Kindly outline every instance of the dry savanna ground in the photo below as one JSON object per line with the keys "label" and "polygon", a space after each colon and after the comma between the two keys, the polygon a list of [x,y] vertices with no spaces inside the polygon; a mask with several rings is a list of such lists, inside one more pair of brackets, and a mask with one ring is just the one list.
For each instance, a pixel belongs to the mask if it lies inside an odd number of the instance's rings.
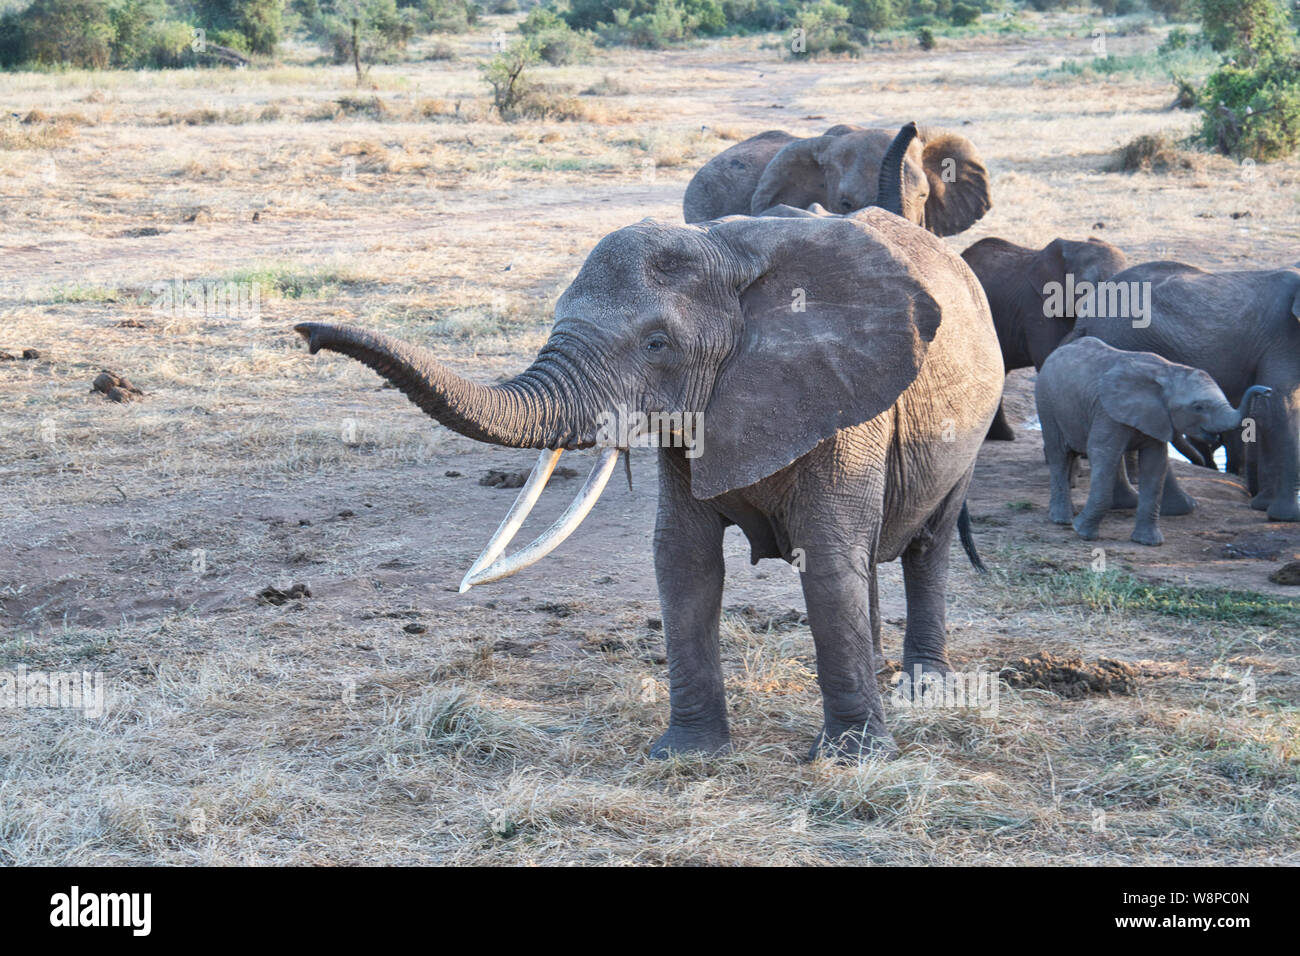
{"label": "dry savanna ground", "polygon": [[[1300,819],[1300,610],[1269,572],[1300,555],[1297,529],[1267,524],[1232,480],[1180,465],[1202,510],[1164,523],[1163,549],[1129,544],[1130,516],[1115,515],[1091,544],[1046,521],[1047,479],[1036,431],[984,449],[970,502],[990,575],[953,561],[949,644],[958,667],[996,671],[1039,652],[1109,668],[1113,680],[1089,685],[1005,677],[996,711],[888,709],[902,758],[850,767],[802,760],[821,720],[813,651],[795,571],[773,561],[751,568],[739,533],[731,532],[723,641],[736,754],[714,760],[648,761],[644,748],[666,723],[666,672],[648,539],[656,497],[653,460],[634,455],[632,488],[616,480],[578,534],[537,568],[459,597],[455,585],[514,497],[477,481],[489,470],[527,468],[531,454],[481,446],[437,428],[359,364],[305,353],[290,328],[298,320],[352,321],[429,345],[454,369],[487,382],[521,368],[547,333],[550,306],[602,234],[646,216],[676,218],[690,172],[733,141],[773,126],[813,133],[839,121],[920,122],[957,128],[978,143],[994,175],[995,209],[952,248],[991,234],[1039,246],[1055,236],[1103,235],[1138,259],[1173,256],[1211,268],[1292,263],[1297,245],[1297,164],[1245,168],[1206,156],[1165,172],[1109,173],[1111,151],[1141,133],[1186,133],[1195,117],[1166,109],[1174,91],[1159,70],[1092,71],[1087,22],[1060,20],[1042,34],[946,40],[931,54],[900,44],[857,60],[785,61],[769,36],[661,52],[604,51],[589,65],[541,69],[566,117],[506,124],[492,118],[478,70],[505,18],[451,41],[459,56],[376,68],[361,92],[348,69],[309,64],[310,50],[291,51],[282,67],[234,72],[8,74],[0,78],[0,350],[41,355],[0,363],[0,668],[103,673],[109,709],[99,720],[55,709],[0,710],[0,863],[1073,863],[1298,863]],[[260,318],[224,317],[158,308],[159,282],[232,281],[260,296]],[[904,608],[897,566],[881,569],[887,655],[899,657]],[[145,395],[121,405],[89,390],[101,368],[128,376]],[[557,479],[528,526],[542,527],[567,502],[577,482]],[[1032,416],[1028,376],[1012,376],[1008,400],[1022,425]],[[1158,32],[1109,37],[1111,53],[1154,49]]]}

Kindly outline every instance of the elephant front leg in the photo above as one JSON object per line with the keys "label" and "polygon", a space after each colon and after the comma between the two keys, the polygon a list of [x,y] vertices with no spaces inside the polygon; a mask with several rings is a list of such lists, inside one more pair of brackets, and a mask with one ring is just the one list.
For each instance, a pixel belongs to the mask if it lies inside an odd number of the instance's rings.
{"label": "elephant front leg", "polygon": [[1139,500],[1135,527],[1131,537],[1132,541],[1143,545],[1156,546],[1163,544],[1163,537],[1158,525],[1158,516],[1162,514],[1161,503],[1169,473],[1167,447],[1163,444],[1150,444],[1142,447],[1139,454]]}
{"label": "elephant front leg", "polygon": [[1073,519],[1073,526],[1077,534],[1086,541],[1098,538],[1101,521],[1113,502],[1117,470],[1124,466],[1123,459],[1129,431],[1111,420],[1101,419],[1094,423],[1088,439],[1088,456],[1091,467],[1089,494],[1084,509]]}
{"label": "elephant front leg", "polygon": [[670,685],[670,717],[668,729],[651,747],[650,755],[656,759],[683,753],[717,754],[731,749],[719,641],[719,624],[725,564],[722,549],[724,522],[719,514],[691,497],[668,462],[660,462],[660,505],[654,539],[655,566],[666,642]]}
{"label": "elephant front leg", "polygon": [[822,755],[840,759],[855,759],[865,756],[894,756],[898,750],[885,724],[883,704],[876,680],[877,659],[873,646],[873,628],[871,618],[871,579],[876,573],[873,556],[865,548],[833,549],[814,546],[805,548],[807,565],[801,577],[816,651],[818,680],[823,698],[824,724],[810,754],[810,759]]}

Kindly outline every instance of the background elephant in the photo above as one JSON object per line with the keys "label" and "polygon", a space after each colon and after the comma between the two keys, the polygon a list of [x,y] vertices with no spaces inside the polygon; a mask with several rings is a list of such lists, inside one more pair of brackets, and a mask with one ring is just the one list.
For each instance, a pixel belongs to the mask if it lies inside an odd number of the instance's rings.
{"label": "background elephant", "polygon": [[[1045,362],[1036,380],[1035,396],[1052,483],[1049,516],[1056,524],[1072,524],[1077,534],[1086,540],[1096,539],[1103,515],[1112,507],[1113,476],[1128,452],[1137,452],[1140,476],[1136,523],[1130,540],[1146,545],[1159,545],[1164,541],[1157,523],[1168,470],[1167,447],[1175,433],[1206,439],[1239,427],[1253,397],[1269,390],[1259,386],[1248,388],[1239,408],[1233,409],[1214,380],[1204,371],[1170,362],[1150,352],[1129,352],[1113,348],[1094,338],[1084,337],[1056,349]],[[1087,503],[1076,518],[1070,495],[1070,475],[1079,454],[1086,452],[1093,473]]]}
{"label": "background elephant", "polygon": [[[685,222],[703,222],[733,214],[756,215],[782,203],[801,209],[819,203],[832,213],[844,213],[879,204],[876,187],[884,157],[894,137],[894,131],[839,124],[820,136],[800,138],[781,131],[767,131],[728,148],[701,168],[688,184],[683,205]],[[903,216],[942,237],[964,231],[991,208],[989,177],[983,162],[971,142],[961,135],[924,127],[908,150],[904,169]]]}
{"label": "background elephant", "polygon": [[1297,494],[1300,490],[1300,268],[1212,273],[1181,263],[1163,261],[1134,266],[1109,280],[1135,291],[1149,289],[1149,313],[1143,317],[1113,313],[1077,320],[1074,336],[1090,335],[1124,350],[1153,352],[1169,360],[1207,371],[1231,402],[1239,402],[1251,385],[1263,385],[1272,389],[1272,398],[1253,411],[1257,432],[1258,490],[1251,507],[1266,511],[1270,520],[1300,521]]}
{"label": "background elephant", "polygon": [[[1030,367],[1041,369],[1046,358],[1073,329],[1075,320],[1072,300],[1062,315],[1047,315],[1044,289],[1051,283],[1065,284],[1071,274],[1076,282],[1099,283],[1128,267],[1124,251],[1096,238],[1080,241],[1057,238],[1041,249],[1032,249],[990,236],[971,245],[961,253],[983,286],[994,320],[1006,370]],[[987,439],[1013,441],[1015,435],[1000,404]]]}
{"label": "background elephant", "polygon": [[[996,338],[979,285],[961,260],[935,238],[883,209],[850,218],[734,218],[699,228],[644,221],[603,238],[557,303],[554,329],[528,370],[506,383],[482,387],[457,377],[421,349],[360,329],[314,324],[298,326],[314,353],[323,348],[352,356],[378,371],[431,416],[460,433],[499,445],[559,450],[601,444],[600,425],[611,409],[702,415],[703,453],[693,458],[667,440],[659,443],[659,507],[653,546],[672,684],[669,725],[651,754],[724,751],[730,744],[718,635],[724,567],[721,538],[727,525],[738,525],[750,541],[752,558],[798,559],[815,647],[826,722],[814,750],[842,755],[894,748],[884,720],[872,644],[876,564],[901,557],[908,602],[903,664],[932,673],[946,672],[945,595],[950,542],[980,445],[1003,381]],[[533,478],[464,584],[491,581],[527,562],[499,556],[553,467],[558,451],[544,451]],[[620,452],[607,448],[572,512],[581,516],[594,500]],[[523,552],[539,556],[562,534],[549,532]]]}

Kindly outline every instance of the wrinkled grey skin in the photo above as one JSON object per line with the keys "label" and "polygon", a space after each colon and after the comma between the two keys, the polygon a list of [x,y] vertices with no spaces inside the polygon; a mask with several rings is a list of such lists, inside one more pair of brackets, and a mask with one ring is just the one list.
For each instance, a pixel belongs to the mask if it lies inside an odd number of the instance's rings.
{"label": "wrinkled grey skin", "polygon": [[[1100,282],[1127,268],[1127,259],[1122,250],[1096,238],[1080,241],[1057,238],[1041,249],[1032,249],[990,236],[971,245],[961,253],[986,292],[1007,371],[1031,366],[1040,370],[1047,357],[1074,328],[1073,301],[1064,316],[1046,316],[1044,288],[1051,282],[1065,284],[1067,275],[1073,275],[1075,284]],[[987,439],[1013,441],[1015,435],[1000,405]]]}
{"label": "wrinkled grey skin", "polygon": [[1257,422],[1257,441],[1250,454],[1257,459],[1258,491],[1250,504],[1276,521],[1300,521],[1300,355],[1300,268],[1212,273],[1182,263],[1162,261],[1135,266],[1111,278],[1113,282],[1151,282],[1151,317],[1147,328],[1134,328],[1130,316],[1078,319],[1074,336],[1092,335],[1122,350],[1153,352],[1171,361],[1206,370],[1231,402],[1239,402],[1250,385],[1264,385],[1274,392],[1268,402],[1257,405],[1250,416]]}
{"label": "wrinkled grey skin", "polygon": [[[426,412],[463,435],[511,447],[572,448],[594,444],[599,413],[622,405],[645,412],[703,412],[703,455],[690,460],[681,449],[661,448],[654,553],[669,664],[671,690],[669,727],[652,747],[652,755],[725,751],[730,743],[718,634],[724,570],[722,532],[736,524],[750,541],[752,559],[777,558],[800,564],[824,703],[824,728],[813,751],[843,757],[894,751],[875,677],[876,564],[901,557],[908,608],[903,663],[930,672],[946,672],[945,597],[950,541],[982,439],[997,406],[1003,374],[996,338],[982,292],[970,270],[935,237],[882,209],[851,218],[733,218],[700,226],[677,226],[646,220],[602,239],[557,304],[554,330],[530,367],[510,382],[483,387],[458,378],[423,349],[355,328],[310,324],[298,327],[314,351],[324,348],[352,356],[380,372]],[[792,309],[794,290],[804,290],[806,311]]]}
{"label": "wrinkled grey skin", "polygon": [[[895,136],[894,130],[839,125],[816,137],[799,138],[777,130],[768,131],[730,147],[703,166],[687,186],[683,207],[685,222],[701,222],[736,214],[758,215],[780,204],[803,210],[817,203],[833,214],[850,213],[868,206],[885,205],[876,194],[883,159]],[[904,169],[903,216],[942,237],[962,232],[991,209],[989,176],[980,156],[966,137],[923,127],[908,150]]]}
{"label": "wrinkled grey skin", "polygon": [[[1136,523],[1130,540],[1153,547],[1164,542],[1157,522],[1168,469],[1167,444],[1175,434],[1186,434],[1204,440],[1239,427],[1253,396],[1268,392],[1260,386],[1248,390],[1240,407],[1234,409],[1211,377],[1205,371],[1173,363],[1149,352],[1125,352],[1088,336],[1059,347],[1047,358],[1036,380],[1035,396],[1052,483],[1049,518],[1057,524],[1072,524],[1077,534],[1088,541],[1097,538],[1102,518],[1112,505],[1113,486],[1109,477],[1117,471],[1127,453],[1137,452],[1140,479]],[[1075,517],[1070,492],[1070,479],[1078,454],[1087,452],[1093,476],[1086,507]]]}

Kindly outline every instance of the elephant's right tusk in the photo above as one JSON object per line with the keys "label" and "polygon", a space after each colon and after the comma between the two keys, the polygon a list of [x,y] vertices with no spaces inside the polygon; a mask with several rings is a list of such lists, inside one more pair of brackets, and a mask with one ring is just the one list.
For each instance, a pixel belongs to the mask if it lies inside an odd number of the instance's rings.
{"label": "elephant's right tusk", "polygon": [[545,532],[529,545],[514,554],[499,560],[480,570],[467,573],[460,587],[461,594],[473,586],[503,579],[539,561],[557,547],[573,533],[594,506],[609,480],[620,454],[618,448],[607,448],[596,463],[583,487],[565,512]]}
{"label": "elephant's right tusk", "polygon": [[518,531],[536,503],[550,478],[563,450],[547,449],[541,452],[527,480],[508,513],[482,552],[466,573],[460,587],[460,593],[464,593],[470,586],[470,579],[498,558]]}

